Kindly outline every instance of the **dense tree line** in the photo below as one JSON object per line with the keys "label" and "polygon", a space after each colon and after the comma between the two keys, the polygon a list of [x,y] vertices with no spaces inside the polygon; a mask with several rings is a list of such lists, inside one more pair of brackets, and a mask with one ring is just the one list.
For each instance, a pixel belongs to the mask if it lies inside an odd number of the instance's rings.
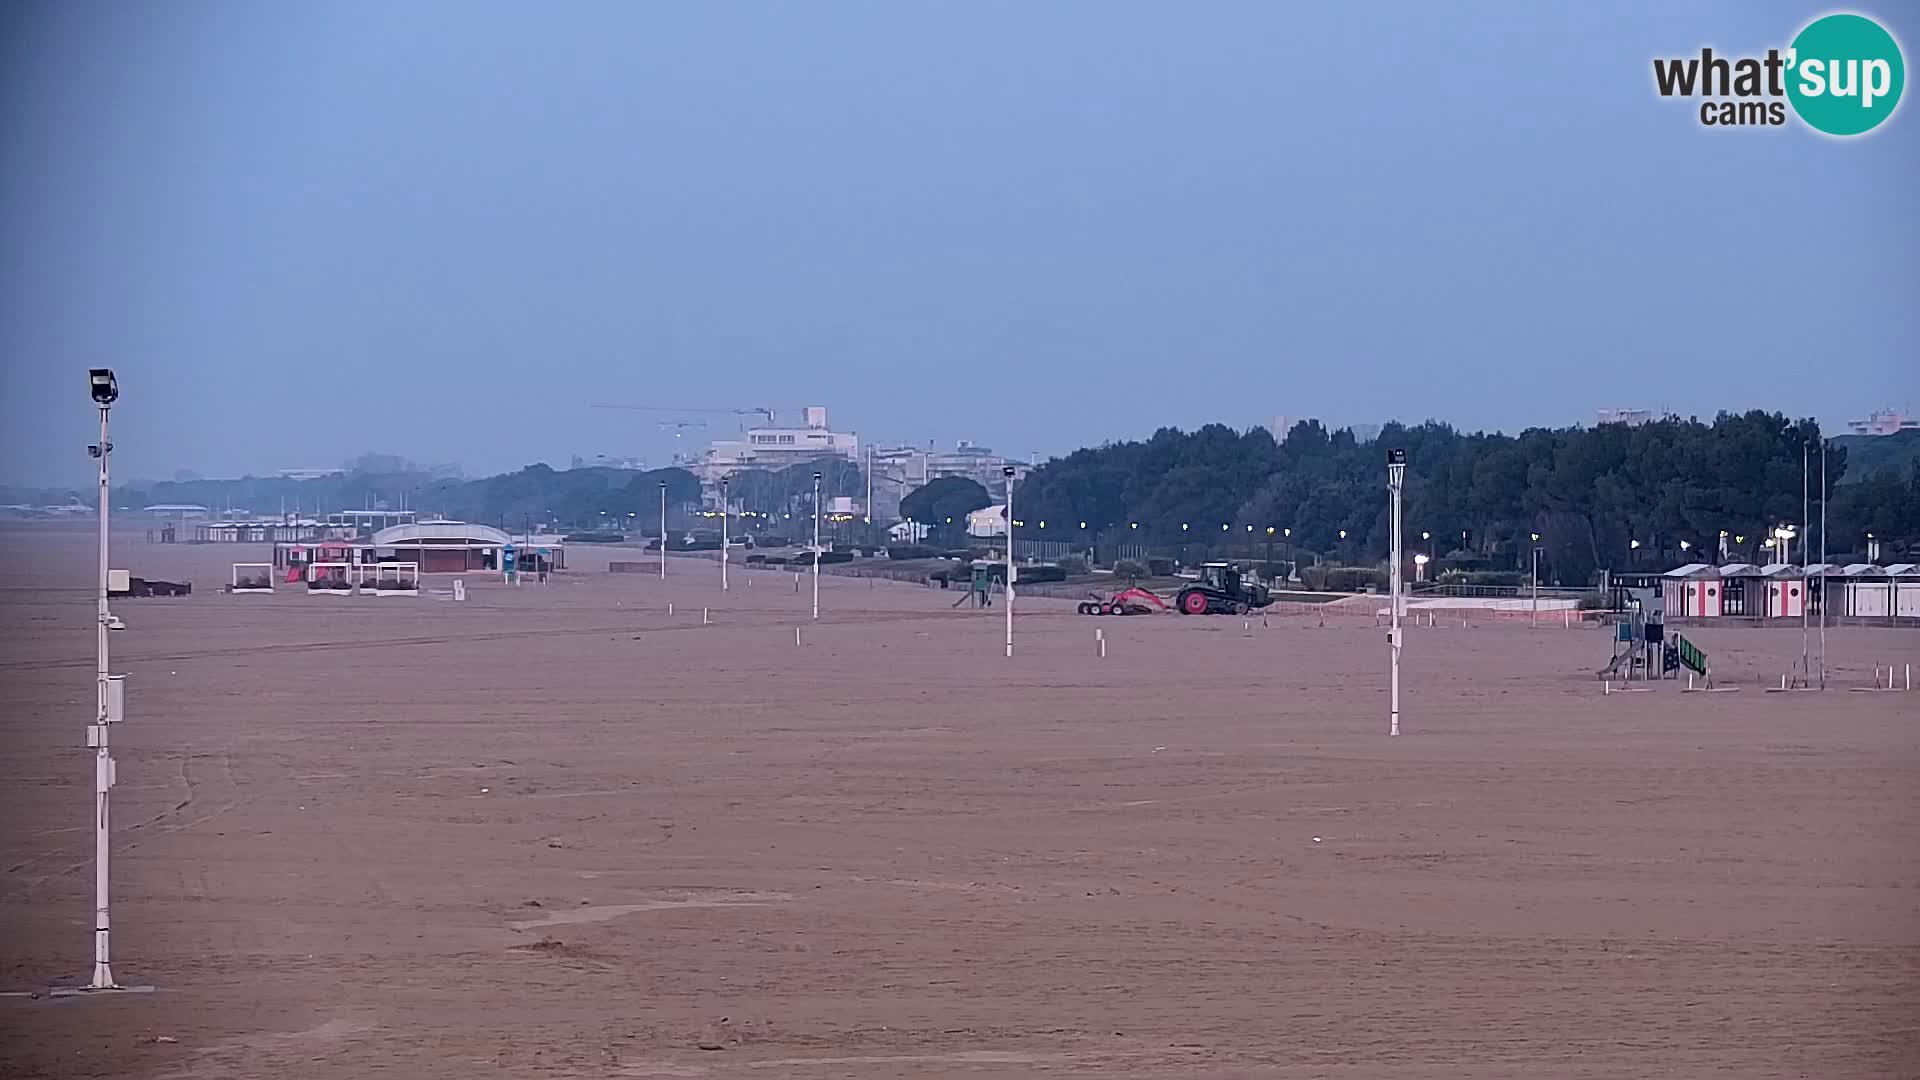
{"label": "dense tree line", "polygon": [[[1620,570],[1718,554],[1723,530],[1729,556],[1767,561],[1773,556],[1760,546],[1774,527],[1802,521],[1802,452],[1811,452],[1816,522],[1818,518],[1818,423],[1757,411],[1704,421],[1674,418],[1638,425],[1529,430],[1516,435],[1460,432],[1445,424],[1386,425],[1375,442],[1359,443],[1350,430],[1328,431],[1315,420],[1296,425],[1279,444],[1264,428],[1241,433],[1216,423],[1191,432],[1163,428],[1150,438],[1077,451],[1033,470],[1017,493],[1022,538],[1070,539],[1086,521],[1086,532],[1111,535],[1116,529],[1151,546],[1187,545],[1276,532],[1291,544],[1345,562],[1383,559],[1390,545],[1384,449],[1405,448],[1408,462],[1404,508],[1409,549],[1502,568],[1524,565],[1537,534],[1547,575],[1571,584],[1588,582],[1600,568]],[[1908,477],[1883,473],[1844,488],[1830,503],[1830,553],[1858,552],[1868,531],[1902,545],[1920,537],[1920,470]],[[1830,490],[1847,473],[1846,451],[1830,448],[1827,475]]]}
{"label": "dense tree line", "polygon": [[396,471],[357,471],[305,480],[248,477],[235,480],[166,481],[117,489],[115,503],[136,508],[159,503],[204,505],[221,512],[229,508],[265,516],[297,509],[306,516],[344,509],[405,507],[454,519],[518,529],[540,524],[571,528],[607,526],[617,518],[637,529],[657,524],[661,484],[666,483],[669,503],[676,510],[700,499],[700,483],[687,469],[671,468],[641,472],[601,467],[557,471],[544,463],[482,479],[462,480],[406,468]]}

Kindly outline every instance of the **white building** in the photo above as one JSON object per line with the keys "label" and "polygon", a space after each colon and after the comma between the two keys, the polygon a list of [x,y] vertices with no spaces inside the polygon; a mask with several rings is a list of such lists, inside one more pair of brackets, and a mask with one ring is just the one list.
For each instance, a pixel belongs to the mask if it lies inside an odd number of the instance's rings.
{"label": "white building", "polygon": [[693,470],[705,481],[717,483],[720,476],[737,469],[755,469],[776,470],[829,455],[857,459],[859,450],[858,435],[830,430],[825,407],[809,407],[803,410],[804,427],[765,426],[749,428],[738,439],[714,440]]}
{"label": "white building", "polygon": [[1596,410],[1596,425],[1619,423],[1629,426],[1638,426],[1650,422],[1654,416],[1652,410],[1632,408],[1603,408]]}
{"label": "white building", "polygon": [[1004,468],[1013,466],[1016,480],[1024,478],[1031,468],[1029,463],[1009,459],[981,445],[962,439],[951,452],[908,446],[875,449],[872,456],[874,504],[872,511],[877,520],[898,520],[900,499],[934,480],[955,476],[970,479],[982,485],[991,494],[1004,494]]}
{"label": "white building", "polygon": [[1006,504],[1001,503],[968,513],[967,531],[970,536],[981,538],[1002,537],[1007,534]]}
{"label": "white building", "polygon": [[1913,417],[1891,409],[1873,411],[1865,420],[1850,421],[1847,426],[1852,434],[1879,436],[1889,435],[1908,430],[1920,430],[1920,417]]}

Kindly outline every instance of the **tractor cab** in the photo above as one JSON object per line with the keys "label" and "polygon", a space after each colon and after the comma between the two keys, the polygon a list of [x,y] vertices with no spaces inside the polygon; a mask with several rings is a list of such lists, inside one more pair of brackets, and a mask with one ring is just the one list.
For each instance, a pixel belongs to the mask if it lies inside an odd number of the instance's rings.
{"label": "tractor cab", "polygon": [[1240,590],[1240,576],[1238,570],[1228,562],[1208,562],[1201,567],[1200,580],[1203,585],[1228,594],[1237,594]]}

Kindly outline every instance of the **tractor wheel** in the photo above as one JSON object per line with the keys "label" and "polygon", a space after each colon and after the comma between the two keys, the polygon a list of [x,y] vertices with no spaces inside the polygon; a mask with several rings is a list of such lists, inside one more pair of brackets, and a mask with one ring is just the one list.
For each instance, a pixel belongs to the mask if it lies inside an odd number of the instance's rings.
{"label": "tractor wheel", "polygon": [[1076,607],[1077,614],[1084,616],[1090,614],[1089,605],[1087,602],[1081,602]]}
{"label": "tractor wheel", "polygon": [[1197,615],[1206,614],[1208,610],[1208,598],[1205,593],[1195,590],[1189,590],[1179,596],[1179,604],[1182,614]]}
{"label": "tractor wheel", "polygon": [[1116,616],[1123,616],[1127,614],[1127,610],[1121,603],[1111,603],[1107,609],[1107,613]]}

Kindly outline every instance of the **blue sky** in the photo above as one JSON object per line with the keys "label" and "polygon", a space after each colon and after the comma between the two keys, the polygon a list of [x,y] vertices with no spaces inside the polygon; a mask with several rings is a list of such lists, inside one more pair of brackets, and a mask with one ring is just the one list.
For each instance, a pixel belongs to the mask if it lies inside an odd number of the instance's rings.
{"label": "blue sky", "polygon": [[[0,8],[0,479],[68,482],[85,476],[90,423],[83,368],[111,363],[126,389],[115,428],[124,475],[263,472],[380,450],[484,472],[602,452],[663,457],[672,442],[649,415],[589,409],[595,400],[701,407],[830,405],[836,425],[882,441],[975,440],[1024,456],[1216,420],[1245,427],[1284,413],[1344,423],[1436,417],[1470,428],[1589,422],[1598,406],[1639,406],[1693,414],[1764,406],[1837,424],[1881,405],[1920,407],[1920,216],[1914,196],[1920,121],[1911,102],[1870,137],[1837,142],[1800,128],[1715,131],[1652,91],[1651,58],[1780,46],[1824,7],[1800,4],[754,3],[80,3]],[[1908,49],[1920,38],[1915,8],[1870,4]]]}

